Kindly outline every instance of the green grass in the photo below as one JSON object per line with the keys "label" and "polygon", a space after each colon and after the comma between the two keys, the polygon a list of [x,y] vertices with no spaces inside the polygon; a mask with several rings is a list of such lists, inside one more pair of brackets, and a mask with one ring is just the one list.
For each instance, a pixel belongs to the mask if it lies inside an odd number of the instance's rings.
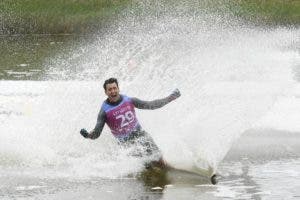
{"label": "green grass", "polygon": [[[120,11],[128,6],[133,5],[131,0],[0,0],[0,34],[30,34],[34,33],[43,34],[57,34],[88,33],[99,29],[114,22]],[[216,10],[227,13],[231,13],[235,16],[242,18],[246,20],[265,24],[300,25],[300,0],[216,0],[195,2],[195,0],[187,0],[186,4],[190,6],[192,10],[199,9],[210,9],[207,7],[213,7],[212,10]],[[153,2],[147,0],[148,6],[159,5],[164,5],[170,7],[170,9],[176,10],[176,6],[185,3],[178,0],[153,0]],[[137,15],[147,12],[152,9],[144,10],[138,6],[134,8]],[[153,7],[153,12],[156,12],[157,8]]]}
{"label": "green grass", "polygon": [[2,25],[4,32],[12,34],[17,33],[47,33],[51,34],[66,33],[74,33],[90,31],[95,25],[100,26],[114,19],[118,12],[128,4],[129,0],[1,0],[0,7],[1,13],[5,16],[2,16]]}
{"label": "green grass", "polygon": [[300,25],[300,0],[237,0],[235,1],[229,1],[227,6],[234,15],[245,19],[251,21],[256,22],[260,22],[268,24],[291,25]]}

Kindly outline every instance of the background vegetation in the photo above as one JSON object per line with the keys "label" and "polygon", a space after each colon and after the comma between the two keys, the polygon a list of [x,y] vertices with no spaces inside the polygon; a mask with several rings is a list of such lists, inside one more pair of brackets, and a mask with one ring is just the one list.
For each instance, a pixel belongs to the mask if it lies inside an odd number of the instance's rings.
{"label": "background vegetation", "polygon": [[120,10],[129,4],[129,0],[1,0],[0,5],[0,10],[2,33],[9,34],[23,34],[34,33],[45,34],[80,33],[87,31],[87,29],[96,29],[109,23]]}
{"label": "background vegetation", "polygon": [[238,0],[230,1],[227,2],[227,7],[232,14],[238,17],[240,17],[248,21],[266,24],[275,25],[293,25],[300,26],[300,0]]}
{"label": "background vegetation", "polygon": [[[134,4],[133,0],[44,0],[0,0],[0,34],[30,34],[34,33],[43,34],[61,34],[84,33],[89,31],[98,30],[108,25],[113,22],[118,14],[125,8]],[[300,25],[300,0],[214,0],[206,2],[210,5],[211,9],[229,13],[248,21],[258,23],[278,25]],[[164,0],[171,3],[175,0]],[[205,6],[205,3],[200,4]]]}

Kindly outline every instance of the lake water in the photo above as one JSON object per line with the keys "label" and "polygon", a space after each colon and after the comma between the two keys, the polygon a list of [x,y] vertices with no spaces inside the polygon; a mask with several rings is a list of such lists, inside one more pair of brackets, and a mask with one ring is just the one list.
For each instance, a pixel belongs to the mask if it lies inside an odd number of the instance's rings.
{"label": "lake water", "polygon": [[[1,36],[0,86],[0,199],[184,199],[300,199],[300,178],[300,67],[299,40],[300,30],[295,28],[273,27],[264,28],[250,26],[234,20],[222,19],[217,16],[198,13],[177,16],[172,12],[166,15],[149,18],[129,16],[117,23],[110,30],[98,35],[80,36]],[[159,110],[151,111],[137,110],[138,117],[145,130],[150,133],[162,151],[167,162],[180,169],[213,167],[219,175],[219,183],[213,186],[204,177],[172,172],[158,176],[141,176],[144,159],[131,157],[119,147],[106,127],[98,140],[84,140],[78,133],[81,128],[93,129],[102,101],[106,98],[102,88],[103,80],[112,76],[119,78],[121,93],[147,100],[165,97],[175,88],[179,88],[182,94],[180,98]]]}

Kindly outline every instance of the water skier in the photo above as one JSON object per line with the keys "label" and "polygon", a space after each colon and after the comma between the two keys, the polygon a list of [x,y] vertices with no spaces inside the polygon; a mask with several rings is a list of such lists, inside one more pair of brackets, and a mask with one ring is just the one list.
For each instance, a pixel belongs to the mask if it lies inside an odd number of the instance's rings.
{"label": "water skier", "polygon": [[141,156],[145,155],[148,156],[152,156],[153,160],[151,164],[159,165],[161,167],[167,166],[162,158],[162,154],[150,135],[145,131],[142,128],[136,116],[135,108],[142,109],[148,109],[152,110],[160,108],[171,102],[181,96],[179,89],[175,89],[170,95],[164,98],[151,101],[144,101],[137,98],[131,97],[124,95],[120,94],[118,83],[117,79],[111,78],[105,81],[103,85],[104,91],[108,98],[104,101],[102,105],[99,113],[97,118],[97,122],[95,128],[89,132],[85,129],[81,129],[80,133],[83,137],[93,139],[97,139],[100,135],[106,122],[109,127],[113,135],[118,139],[119,144],[126,146],[130,146],[135,144],[139,145],[143,147],[142,151],[136,153],[135,155]]}

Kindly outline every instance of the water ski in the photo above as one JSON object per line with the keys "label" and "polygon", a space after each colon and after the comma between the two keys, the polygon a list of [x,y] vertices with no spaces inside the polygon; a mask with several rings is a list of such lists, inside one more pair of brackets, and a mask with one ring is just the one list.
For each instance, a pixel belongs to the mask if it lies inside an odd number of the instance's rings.
{"label": "water ski", "polygon": [[213,168],[205,169],[196,168],[196,167],[189,169],[179,169],[168,164],[166,164],[161,160],[159,161],[152,161],[152,162],[145,165],[145,169],[143,173],[142,171],[142,176],[147,179],[148,183],[150,181],[156,180],[153,182],[160,182],[159,186],[160,185],[165,184],[169,181],[174,182],[179,182],[186,181],[193,182],[196,184],[202,183],[205,184],[210,183],[215,185],[218,181],[218,175],[214,173],[214,172]]}

